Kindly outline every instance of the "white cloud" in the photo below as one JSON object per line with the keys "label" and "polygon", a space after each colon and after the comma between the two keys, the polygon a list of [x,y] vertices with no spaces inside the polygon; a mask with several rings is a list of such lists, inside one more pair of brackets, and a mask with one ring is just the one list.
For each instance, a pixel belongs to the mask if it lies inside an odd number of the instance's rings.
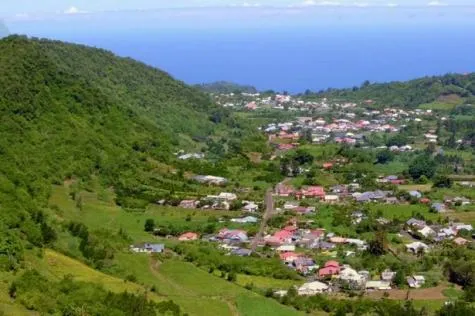
{"label": "white cloud", "polygon": [[63,12],[64,14],[75,15],[73,14],[78,14],[87,13],[87,11],[83,11],[78,9],[77,7],[73,6],[71,6],[71,7]]}
{"label": "white cloud", "polygon": [[303,2],[298,6],[340,6],[341,4],[340,2],[334,1],[319,1],[311,0],[307,0]]}
{"label": "white cloud", "polygon": [[441,2],[437,0],[430,2],[426,5],[431,6],[448,6],[448,4],[446,3]]}
{"label": "white cloud", "polygon": [[365,2],[361,3],[360,2],[357,2],[353,3],[353,6],[360,7],[368,7],[369,5],[369,4]]}
{"label": "white cloud", "polygon": [[400,4],[392,3],[387,3],[387,7],[398,7],[399,5]]}

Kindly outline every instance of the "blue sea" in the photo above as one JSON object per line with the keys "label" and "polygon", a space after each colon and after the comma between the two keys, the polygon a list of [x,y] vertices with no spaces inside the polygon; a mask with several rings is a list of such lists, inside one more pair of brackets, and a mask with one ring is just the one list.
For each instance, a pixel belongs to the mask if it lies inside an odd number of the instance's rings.
{"label": "blue sea", "polygon": [[469,25],[462,23],[443,24],[433,23],[398,25],[380,23],[355,26],[335,23],[307,26],[296,23],[283,26],[278,23],[270,26],[249,28],[236,26],[223,28],[202,27],[170,28],[144,27],[137,29],[120,28],[87,30],[78,28],[73,31],[63,31],[59,28],[37,31],[34,24],[28,26],[16,24],[9,28],[23,30],[27,33],[95,46],[113,51],[118,55],[131,57],[164,70],[176,78],[192,84],[223,80],[253,85],[260,89],[273,89],[279,91],[300,92],[306,89],[316,90],[360,85],[363,81],[380,82],[411,79],[423,76],[443,74],[449,72],[462,73],[475,71],[475,22]]}

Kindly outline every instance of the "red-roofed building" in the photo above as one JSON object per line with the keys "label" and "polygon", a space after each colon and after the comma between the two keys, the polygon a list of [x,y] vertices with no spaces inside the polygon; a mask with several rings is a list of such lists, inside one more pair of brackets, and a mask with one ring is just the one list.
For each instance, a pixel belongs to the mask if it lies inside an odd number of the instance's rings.
{"label": "red-roofed building", "polygon": [[192,232],[188,232],[183,234],[177,239],[180,241],[193,241],[198,239],[199,237],[200,236],[196,233]]}
{"label": "red-roofed building", "polygon": [[293,232],[285,230],[282,230],[277,232],[272,236],[275,238],[279,240],[283,243],[290,243],[292,239],[293,233]]}
{"label": "red-roofed building", "polygon": [[293,225],[288,225],[290,226],[286,226],[284,229],[285,231],[294,232],[298,229],[297,227]]}
{"label": "red-roofed building", "polygon": [[431,202],[430,199],[426,198],[421,198],[420,201],[420,203],[427,204],[429,204]]}
{"label": "red-roofed building", "polygon": [[284,252],[279,255],[281,260],[285,262],[286,263],[291,263],[302,255],[294,252]]}
{"label": "red-roofed building", "polygon": [[321,199],[325,197],[325,191],[323,187],[319,186],[311,186],[301,190],[301,194],[306,197],[317,198],[321,198]]}
{"label": "red-roofed building", "polygon": [[329,170],[333,168],[333,163],[327,162],[328,163],[324,163],[323,166],[324,169]]}
{"label": "red-roofed building", "polygon": [[281,197],[287,197],[291,195],[295,194],[295,189],[291,186],[286,185],[282,183],[279,183],[276,187],[276,193]]}
{"label": "red-roofed building", "polygon": [[340,273],[340,266],[338,262],[336,261],[328,261],[327,263],[326,261],[324,268],[321,268],[318,273],[319,277],[321,278],[330,276],[337,275]]}

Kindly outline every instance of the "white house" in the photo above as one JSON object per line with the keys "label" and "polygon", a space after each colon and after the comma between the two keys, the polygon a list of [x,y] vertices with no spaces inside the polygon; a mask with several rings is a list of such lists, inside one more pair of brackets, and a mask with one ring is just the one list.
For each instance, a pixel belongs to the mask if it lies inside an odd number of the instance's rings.
{"label": "white house", "polygon": [[391,289],[390,282],[388,281],[367,281],[365,287],[368,290],[389,290]]}
{"label": "white house", "polygon": [[416,241],[416,242],[411,243],[406,245],[407,252],[408,251],[414,253],[412,254],[417,254],[420,248],[421,249],[425,252],[427,252],[429,250],[429,246],[424,243]]}
{"label": "white house", "polygon": [[329,287],[327,284],[317,281],[313,281],[315,282],[311,282],[303,284],[302,286],[298,288],[297,293],[298,291],[298,295],[314,295],[323,293],[329,291]]}
{"label": "white house", "polygon": [[237,195],[233,193],[223,192],[222,192],[217,196],[221,199],[228,201],[232,201],[237,199]]}
{"label": "white house", "polygon": [[340,271],[339,278],[339,279],[355,285],[358,286],[362,286],[366,280],[364,276],[361,275],[355,270],[350,267],[347,267]]}
{"label": "white house", "polygon": [[276,248],[277,253],[278,252],[291,252],[295,251],[296,248],[295,245],[283,245]]}
{"label": "white house", "polygon": [[417,231],[426,238],[430,237],[431,236],[435,236],[436,234],[436,233],[431,227],[427,226],[425,226],[425,227]]}
{"label": "white house", "polygon": [[419,288],[425,283],[425,279],[424,276],[419,275],[415,275],[413,276],[407,277],[407,281],[409,286],[412,288]]}

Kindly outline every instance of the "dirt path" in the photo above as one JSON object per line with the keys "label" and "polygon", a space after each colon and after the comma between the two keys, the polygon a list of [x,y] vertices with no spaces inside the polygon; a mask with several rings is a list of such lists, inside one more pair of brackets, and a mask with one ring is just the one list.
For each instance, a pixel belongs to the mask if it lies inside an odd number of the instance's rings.
{"label": "dirt path", "polygon": [[265,201],[266,209],[263,215],[263,216],[260,227],[258,232],[254,238],[251,245],[251,249],[254,253],[259,243],[263,238],[264,232],[267,226],[267,222],[272,216],[274,211],[273,190],[274,189],[268,189],[265,196]]}

